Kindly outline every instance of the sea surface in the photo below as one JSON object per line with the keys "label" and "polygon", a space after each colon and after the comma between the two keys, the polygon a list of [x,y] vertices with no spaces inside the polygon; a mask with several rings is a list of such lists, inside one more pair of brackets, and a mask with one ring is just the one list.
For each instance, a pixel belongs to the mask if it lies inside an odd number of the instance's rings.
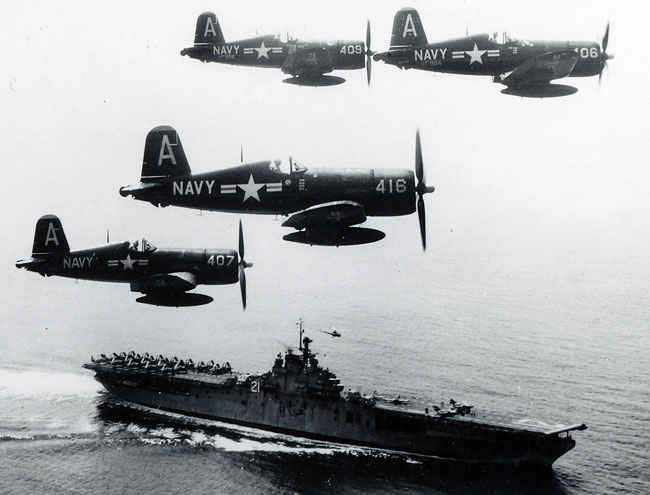
{"label": "sea surface", "polygon": [[[301,269],[249,271],[249,309],[240,311],[237,287],[206,288],[217,299],[210,305],[182,310],[141,306],[123,286],[41,278],[33,274],[9,272],[8,278],[29,284],[30,297],[20,301],[14,293],[4,296],[9,315],[1,334],[6,345],[0,368],[0,493],[138,493],[144,489],[161,493],[332,493],[490,493],[645,494],[650,489],[648,458],[650,414],[648,360],[648,288],[629,261],[621,264],[601,250],[583,249],[576,253],[554,248],[537,255],[534,265],[498,248],[473,261],[445,245],[454,237],[437,229],[439,252],[419,253],[415,220],[378,224],[414,244],[381,275],[373,274],[372,267],[399,244],[395,236],[385,244],[343,250],[287,245],[287,257],[300,266],[316,256],[321,262],[310,266],[310,277],[304,278]],[[301,439],[169,414],[158,416],[143,408],[118,408],[89,371],[79,368],[93,353],[134,350],[230,362],[237,371],[261,372],[271,368],[275,354],[297,344],[296,318],[302,316],[322,364],[337,373],[346,387],[428,401],[455,399],[473,403],[479,412],[505,414],[550,424],[587,423],[589,430],[573,433],[578,445],[555,463],[552,475],[539,477],[510,471],[467,471],[379,451]],[[267,217],[247,220],[252,238],[272,235],[277,223]],[[320,283],[334,264],[344,264],[350,272],[331,285]],[[336,340],[320,331],[335,328],[343,335]],[[221,217],[194,217],[199,225]]]}

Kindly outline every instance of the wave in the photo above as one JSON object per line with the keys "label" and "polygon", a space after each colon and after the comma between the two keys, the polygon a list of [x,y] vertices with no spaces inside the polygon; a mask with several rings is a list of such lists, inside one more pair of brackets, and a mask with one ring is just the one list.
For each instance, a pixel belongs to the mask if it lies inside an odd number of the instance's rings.
{"label": "wave", "polygon": [[[396,454],[370,448],[310,439],[212,420],[188,416],[121,401],[117,401],[112,406],[132,410],[142,414],[150,419],[154,417],[163,423],[158,422],[147,427],[133,422],[109,425],[104,431],[105,435],[115,438],[134,437],[143,443],[153,445],[163,445],[176,444],[202,448],[209,447],[228,452],[258,452],[296,454],[315,454],[324,455],[345,454],[358,456],[369,455],[383,457],[392,456]],[[171,422],[175,426],[168,426]]]}
{"label": "wave", "polygon": [[85,440],[95,438],[97,435],[90,433],[73,433],[51,434],[8,433],[4,434],[0,433],[0,442],[15,441],[36,441],[59,440],[71,440],[76,439],[78,440],[83,439]]}
{"label": "wave", "polygon": [[79,374],[33,369],[24,370],[5,368],[0,368],[0,399],[19,398],[46,398],[50,400],[63,400],[73,397],[93,397],[102,387],[91,377]]}

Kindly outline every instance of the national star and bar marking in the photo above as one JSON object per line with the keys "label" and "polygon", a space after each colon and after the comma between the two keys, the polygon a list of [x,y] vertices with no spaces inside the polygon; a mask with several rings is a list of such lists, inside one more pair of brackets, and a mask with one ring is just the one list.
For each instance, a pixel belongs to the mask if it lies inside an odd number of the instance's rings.
{"label": "national star and bar marking", "polygon": [[126,258],[122,259],[112,260],[107,260],[107,267],[117,267],[121,264],[124,271],[133,270],[135,266],[149,266],[149,259],[143,259],[131,258],[129,253]]}
{"label": "national star and bar marking", "polygon": [[500,49],[489,49],[483,50],[479,49],[477,44],[475,42],[472,50],[458,50],[452,52],[452,59],[456,60],[459,59],[465,59],[466,54],[469,58],[469,66],[476,62],[477,63],[483,64],[482,56],[486,54],[490,58],[496,58],[500,56]]}
{"label": "national star and bar marking", "polygon": [[246,47],[242,50],[244,54],[253,54],[257,52],[257,60],[264,58],[270,61],[269,53],[274,54],[281,54],[283,50],[282,47],[267,47],[264,41],[262,41],[259,47]]}
{"label": "national star and bar marking", "polygon": [[236,194],[238,188],[245,192],[242,203],[246,201],[247,199],[252,198],[259,202],[261,202],[259,195],[259,191],[264,187],[266,187],[266,192],[270,193],[275,192],[281,192],[283,187],[282,182],[272,183],[256,183],[251,172],[248,182],[243,184],[222,184],[220,187],[221,194]]}

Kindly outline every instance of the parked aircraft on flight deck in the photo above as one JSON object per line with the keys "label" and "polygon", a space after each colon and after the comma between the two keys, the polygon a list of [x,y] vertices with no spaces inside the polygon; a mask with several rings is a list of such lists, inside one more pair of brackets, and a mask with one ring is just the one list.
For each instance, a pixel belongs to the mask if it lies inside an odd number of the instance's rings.
{"label": "parked aircraft on flight deck", "polygon": [[362,244],[377,241],[386,236],[383,232],[373,229],[351,227],[365,222],[367,216],[387,216],[408,215],[418,210],[422,247],[426,249],[424,194],[433,192],[435,188],[425,185],[419,131],[416,135],[415,174],[409,169],[361,169],[307,168],[289,158],[286,169],[280,160],[245,163],[221,170],[198,174],[192,174],[178,134],[171,126],[160,126],[151,130],[146,138],[140,183],[121,187],[120,194],[125,197],[129,196],[162,207],[170,205],[205,210],[246,213],[292,215],[281,225],[296,228],[296,232],[284,236],[284,240],[319,245],[345,245]]}
{"label": "parked aircraft on flight deck", "polygon": [[184,49],[179,53],[206,62],[214,62],[245,66],[279,68],[285,73],[293,76],[283,82],[301,85],[318,86],[341,84],[345,79],[338,77],[323,75],[336,70],[349,70],[366,68],[368,84],[371,76],[370,23],[366,26],[366,42],[355,40],[321,41],[306,41],[288,37],[285,42],[278,35],[265,35],[236,41],[226,42],[215,14],[210,12],[204,12],[197,18],[194,45]]}
{"label": "parked aircraft on flight deck", "polygon": [[244,244],[241,220],[239,224],[239,253],[229,249],[158,249],[145,239],[131,243],[127,241],[84,250],[71,251],[59,218],[53,215],[44,215],[37,221],[31,257],[17,261],[16,266],[48,277],[53,275],[78,279],[112,282],[130,283],[131,291],[144,294],[137,302],[161,306],[194,306],[210,303],[213,299],[206,295],[187,292],[199,285],[222,285],[240,283],[243,308],[246,309],[246,286],[245,269],[251,266],[244,258]]}
{"label": "parked aircraft on flight deck", "polygon": [[608,59],[615,58],[607,50],[609,35],[609,22],[600,46],[593,41],[533,41],[512,39],[506,33],[490,35],[484,34],[467,36],[462,38],[433,43],[428,43],[418,12],[412,8],[403,8],[395,14],[389,51],[374,54],[373,58],[404,69],[416,69],[457,74],[488,75],[493,77],[493,81],[508,86],[502,92],[508,94],[540,97],[573,94],[578,90],[572,86],[551,84],[551,80],[567,77],[599,76],[599,82]]}

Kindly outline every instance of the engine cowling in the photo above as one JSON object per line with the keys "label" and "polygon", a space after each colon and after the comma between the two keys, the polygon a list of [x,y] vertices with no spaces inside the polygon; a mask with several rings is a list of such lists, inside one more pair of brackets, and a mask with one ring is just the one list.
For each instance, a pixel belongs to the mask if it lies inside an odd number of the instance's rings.
{"label": "engine cowling", "polygon": [[351,41],[343,40],[336,43],[336,51],[337,53],[335,67],[337,69],[360,69],[365,67],[365,56],[366,50],[364,41]]}

